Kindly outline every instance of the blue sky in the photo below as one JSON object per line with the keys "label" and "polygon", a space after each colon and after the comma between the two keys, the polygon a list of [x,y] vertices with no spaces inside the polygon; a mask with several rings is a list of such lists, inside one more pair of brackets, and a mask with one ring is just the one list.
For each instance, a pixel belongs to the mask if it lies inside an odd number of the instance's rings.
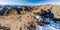
{"label": "blue sky", "polygon": [[35,5],[46,4],[60,4],[60,0],[0,0],[0,4],[5,5]]}

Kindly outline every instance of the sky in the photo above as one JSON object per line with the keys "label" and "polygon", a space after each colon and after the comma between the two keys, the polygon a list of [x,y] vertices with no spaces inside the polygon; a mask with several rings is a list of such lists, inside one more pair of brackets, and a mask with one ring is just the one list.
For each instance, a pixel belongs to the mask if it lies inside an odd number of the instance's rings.
{"label": "sky", "polygon": [[5,5],[35,5],[46,4],[60,4],[60,0],[0,0],[0,4]]}

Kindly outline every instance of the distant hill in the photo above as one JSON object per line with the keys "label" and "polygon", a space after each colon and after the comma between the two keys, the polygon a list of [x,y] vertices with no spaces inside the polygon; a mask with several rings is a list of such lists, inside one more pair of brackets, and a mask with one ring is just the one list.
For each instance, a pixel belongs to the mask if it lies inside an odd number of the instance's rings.
{"label": "distant hill", "polygon": [[[55,17],[59,17],[60,19],[60,11],[59,13],[60,9],[60,5],[53,5],[49,4],[47,5],[43,5],[35,6],[31,5],[30,7],[30,5],[28,6],[16,5],[12,6],[14,5],[4,5],[6,6],[0,5],[0,15],[2,15],[3,16],[5,12],[8,13],[5,11],[8,11],[10,9],[15,9],[17,13],[18,14],[22,14],[23,12],[23,14],[28,12],[32,12],[36,13],[33,11],[37,11],[37,12],[41,10],[42,9],[46,10],[49,9],[50,9],[55,16]],[[11,12],[11,11],[10,10],[10,12]],[[7,15],[7,14],[6,13],[6,15]]]}

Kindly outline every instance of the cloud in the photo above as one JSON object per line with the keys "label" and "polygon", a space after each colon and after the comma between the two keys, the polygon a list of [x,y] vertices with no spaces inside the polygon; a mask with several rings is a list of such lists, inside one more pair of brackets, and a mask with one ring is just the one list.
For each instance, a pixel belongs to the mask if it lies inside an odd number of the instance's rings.
{"label": "cloud", "polygon": [[15,5],[35,5],[46,4],[60,4],[60,0],[0,0],[0,4],[4,4]]}

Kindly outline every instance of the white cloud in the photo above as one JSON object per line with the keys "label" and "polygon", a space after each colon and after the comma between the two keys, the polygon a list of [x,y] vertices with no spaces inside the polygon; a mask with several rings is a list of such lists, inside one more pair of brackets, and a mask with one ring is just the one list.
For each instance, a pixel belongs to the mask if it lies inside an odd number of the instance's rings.
{"label": "white cloud", "polygon": [[6,4],[10,4],[11,6],[11,4],[22,5],[35,5],[46,4],[60,4],[60,0],[49,0],[45,2],[45,0],[43,3],[41,2],[33,4],[35,3],[26,3],[25,0],[0,0],[0,4],[4,4],[2,5]]}

